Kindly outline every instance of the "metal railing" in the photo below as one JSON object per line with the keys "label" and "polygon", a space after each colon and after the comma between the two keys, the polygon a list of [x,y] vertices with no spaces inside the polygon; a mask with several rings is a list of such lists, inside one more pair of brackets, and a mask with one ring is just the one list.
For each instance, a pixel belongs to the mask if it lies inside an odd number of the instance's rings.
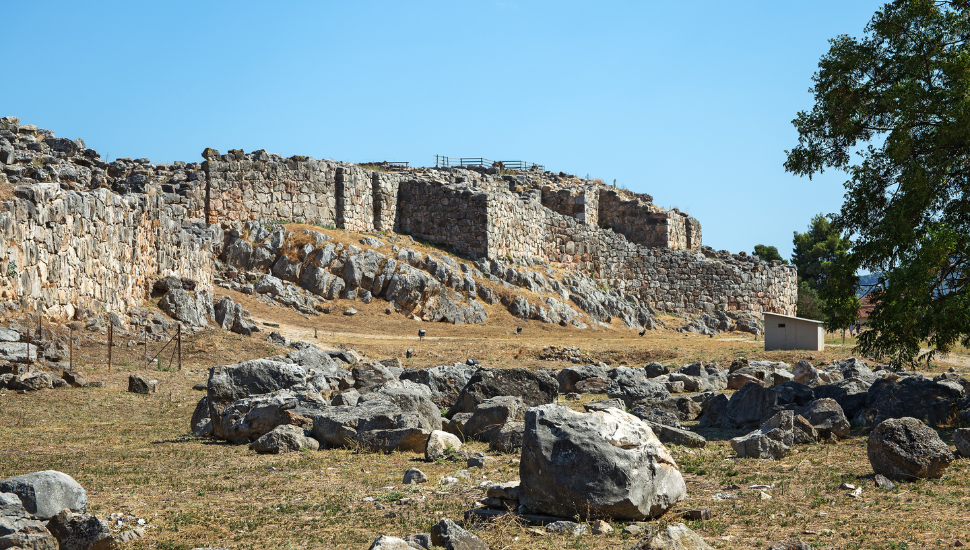
{"label": "metal railing", "polygon": [[[435,167],[455,167],[478,166],[490,167],[497,161],[479,157],[450,157],[439,155],[435,155]],[[535,170],[544,171],[544,166],[537,164],[519,160],[505,160],[500,162],[506,169],[517,170]]]}

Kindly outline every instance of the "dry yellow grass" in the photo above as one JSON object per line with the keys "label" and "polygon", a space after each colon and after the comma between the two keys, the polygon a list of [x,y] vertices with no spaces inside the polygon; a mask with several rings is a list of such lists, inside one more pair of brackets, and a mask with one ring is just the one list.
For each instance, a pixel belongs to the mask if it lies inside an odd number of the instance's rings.
{"label": "dry yellow grass", "polygon": [[[482,493],[479,483],[518,478],[512,456],[503,456],[488,470],[471,469],[471,480],[449,487],[437,485],[437,480],[465,468],[461,463],[426,464],[410,453],[362,453],[342,448],[277,456],[257,456],[247,448],[188,435],[189,418],[201,393],[190,388],[205,380],[207,367],[275,354],[279,349],[261,340],[212,330],[185,339],[183,371],[151,370],[160,381],[160,393],[146,397],[125,392],[128,373],[144,368],[144,349],[135,337],[117,337],[112,371],[106,369],[105,336],[85,332],[75,357],[87,377],[107,382],[104,389],[57,389],[21,395],[6,390],[0,398],[0,477],[53,468],[74,476],[88,491],[93,513],[130,512],[146,519],[151,527],[131,548],[186,549],[201,546],[241,548],[366,548],[380,534],[399,536],[425,531],[442,516],[458,520]],[[970,462],[957,460],[943,479],[901,484],[892,491],[875,490],[865,452],[865,435],[859,432],[838,445],[807,445],[781,461],[735,460],[726,440],[735,433],[699,430],[711,441],[706,450],[672,449],[688,483],[689,497],[656,525],[674,520],[677,510],[710,506],[713,519],[689,524],[717,548],[762,548],[791,535],[798,535],[817,548],[934,548],[970,537]],[[578,330],[516,319],[499,307],[489,308],[489,322],[476,326],[431,325],[384,312],[385,303],[335,303],[335,314],[309,317],[232,292],[217,292],[231,295],[260,320],[274,320],[288,337],[315,342],[325,348],[351,347],[371,358],[399,357],[406,367],[421,368],[474,358],[490,367],[563,367],[569,364],[537,359],[545,345],[576,346],[600,361],[638,366],[653,360],[679,365],[695,361],[717,361],[726,366],[734,358],[827,362],[848,356],[851,349],[831,346],[824,352],[763,352],[763,342],[741,332],[713,339],[667,331],[652,331],[642,338],[626,328]],[[558,548],[623,549],[635,542],[619,534],[581,537],[535,536],[510,520],[472,527],[494,549]],[[427,472],[432,483],[412,488],[401,487],[402,474],[413,465]],[[775,483],[771,501],[762,501],[750,484]],[[862,499],[851,498],[837,487],[845,481],[864,487]],[[736,499],[712,501],[717,492],[735,493]],[[351,318],[338,314],[352,304],[360,312]],[[429,331],[423,342],[416,337],[419,327]],[[152,356],[163,344],[149,342]],[[416,352],[410,360],[403,356],[408,347]],[[401,497],[412,497],[408,504],[397,504]]]}

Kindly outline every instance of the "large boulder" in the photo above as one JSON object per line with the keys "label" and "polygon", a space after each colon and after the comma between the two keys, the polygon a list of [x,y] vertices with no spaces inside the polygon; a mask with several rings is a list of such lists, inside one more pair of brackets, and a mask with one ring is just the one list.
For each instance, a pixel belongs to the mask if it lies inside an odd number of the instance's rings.
{"label": "large boulder", "polygon": [[436,547],[441,547],[447,550],[489,550],[488,545],[476,536],[459,526],[450,519],[443,519],[431,527],[431,542]]}
{"label": "large boulder", "polygon": [[557,381],[545,372],[528,370],[521,368],[510,369],[488,368],[482,367],[475,372],[460,393],[455,403],[448,412],[448,417],[461,412],[473,412],[478,405],[490,398],[500,396],[510,396],[519,397],[527,406],[531,407],[553,402],[558,394],[559,385]]}
{"label": "large boulder", "polygon": [[824,440],[832,436],[840,440],[848,437],[851,426],[843,410],[835,400],[830,398],[824,398],[813,401],[806,406],[798,410],[799,414],[805,418],[814,428],[817,432],[819,437]]}
{"label": "large boulder", "polygon": [[667,399],[671,397],[662,378],[647,378],[643,369],[634,369],[620,367],[610,372],[612,380],[606,391],[607,395],[611,398],[622,399],[627,407],[631,408],[640,403]]}
{"label": "large boulder", "polygon": [[510,396],[500,396],[486,400],[476,407],[471,418],[464,424],[464,433],[468,436],[483,441],[490,441],[508,421],[523,421],[526,407],[521,398]]}
{"label": "large boulder", "polygon": [[115,550],[118,546],[117,542],[112,535],[108,523],[92,515],[76,513],[66,509],[56,514],[47,524],[47,528],[57,541],[61,550]]}
{"label": "large boulder", "polygon": [[685,390],[691,392],[718,391],[727,389],[727,377],[725,372],[715,363],[704,365],[698,362],[692,364],[683,366],[670,373],[669,378],[671,382],[679,381],[684,383]]}
{"label": "large boulder", "polygon": [[267,434],[279,426],[286,425],[293,425],[309,427],[312,423],[312,417],[322,410],[330,408],[330,403],[319,392],[299,391],[289,388],[273,392],[246,397],[231,404],[223,410],[219,416],[212,418],[213,436],[236,443],[250,442]]}
{"label": "large boulder", "polygon": [[793,382],[784,383],[768,387],[762,387],[756,384],[747,384],[729,398],[715,396],[704,403],[699,426],[705,428],[746,429],[750,430],[758,427],[782,408],[794,408],[806,405],[814,399],[814,392],[806,386]]}
{"label": "large boulder", "polygon": [[0,480],[0,493],[12,493],[19,497],[25,510],[40,519],[49,519],[62,510],[67,509],[77,512],[85,512],[87,507],[87,496],[85,490],[69,475],[53,470],[46,470],[12,477]]}
{"label": "large boulder", "polygon": [[568,367],[563,369],[557,374],[556,378],[559,383],[559,392],[564,393],[577,391],[576,384],[587,379],[595,378],[608,379],[608,369],[593,364]]}
{"label": "large boulder", "polygon": [[181,288],[177,288],[169,291],[162,297],[158,304],[159,308],[173,318],[193,327],[201,327],[207,325],[208,321],[206,317],[206,312],[200,311],[198,303],[194,297],[188,292]]}
{"label": "large boulder", "polygon": [[363,362],[354,365],[351,372],[354,379],[354,388],[363,393],[371,391],[385,383],[398,380],[398,377],[387,367],[381,363],[373,362]]}
{"label": "large boulder", "polygon": [[910,480],[941,477],[953,459],[953,454],[934,429],[928,426],[917,418],[886,419],[873,429],[867,443],[867,455],[875,473],[880,474],[894,480]]}
{"label": "large boulder", "polygon": [[369,449],[386,451],[397,450],[424,452],[430,433],[442,428],[440,412],[427,393],[414,384],[398,382],[396,386],[384,387],[375,392],[362,396],[356,407],[343,406],[334,407],[321,411],[313,417],[313,436],[322,443],[335,447],[362,446]]}
{"label": "large boulder", "polygon": [[468,383],[472,376],[480,368],[462,363],[451,365],[438,366],[426,369],[408,369],[400,376],[400,380],[407,380],[428,386],[432,393],[432,400],[441,408],[447,409],[455,404],[461,391]]}
{"label": "large boulder", "polygon": [[526,414],[526,424],[520,468],[520,502],[530,510],[560,517],[607,517],[624,520],[641,520],[662,515],[672,506],[686,497],[686,486],[673,458],[649,427],[632,415],[615,409],[584,414],[553,404],[530,408]]}
{"label": "large boulder", "polygon": [[220,415],[223,409],[236,401],[250,396],[268,393],[310,383],[314,378],[308,369],[300,365],[265,359],[258,359],[244,362],[210,368],[207,386],[207,396],[212,417]]}
{"label": "large boulder", "polygon": [[763,424],[759,429],[740,437],[731,439],[730,444],[740,458],[763,458],[777,460],[785,457],[789,453],[794,442],[794,411],[786,410],[778,413]]}
{"label": "large boulder", "polygon": [[816,398],[830,398],[835,400],[843,410],[846,417],[851,419],[867,407],[868,390],[875,378],[871,379],[856,377],[849,377],[840,381],[814,388],[814,394]]}
{"label": "large boulder", "polygon": [[303,428],[289,424],[278,426],[255,441],[250,445],[251,449],[260,454],[277,454],[300,451],[305,448],[312,450],[319,450],[319,441],[307,436]]}
{"label": "large boulder", "polygon": [[948,426],[957,418],[954,404],[960,397],[960,392],[953,388],[928,380],[909,377],[898,381],[887,379],[877,379],[869,389],[867,397],[868,417],[873,420],[879,417],[898,418],[910,417],[918,419],[931,426]]}

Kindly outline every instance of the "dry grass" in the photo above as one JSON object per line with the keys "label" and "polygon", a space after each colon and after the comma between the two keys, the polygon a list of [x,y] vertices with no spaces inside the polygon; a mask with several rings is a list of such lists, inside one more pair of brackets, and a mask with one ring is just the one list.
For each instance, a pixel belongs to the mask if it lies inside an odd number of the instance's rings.
{"label": "dry grass", "polygon": [[[471,470],[471,479],[447,488],[436,481],[465,467],[458,463],[426,464],[413,453],[363,453],[342,449],[258,457],[247,448],[188,436],[189,418],[201,394],[190,387],[205,380],[207,367],[274,354],[278,349],[262,340],[212,330],[185,339],[183,371],[151,370],[160,381],[160,393],[146,397],[125,392],[128,373],[143,368],[144,349],[134,337],[116,339],[115,368],[107,371],[105,336],[86,332],[75,356],[88,378],[106,381],[106,389],[60,389],[21,395],[7,391],[0,398],[0,477],[47,469],[58,469],[75,477],[87,490],[94,513],[130,512],[146,519],[151,527],[131,548],[185,549],[201,546],[240,548],[365,548],[380,534],[400,536],[425,531],[442,516],[458,520],[481,494],[480,482],[517,479],[517,467],[505,455],[487,470]],[[875,490],[865,452],[865,434],[857,432],[839,445],[808,445],[781,461],[735,460],[726,439],[737,434],[700,430],[711,441],[706,450],[672,449],[687,479],[689,497],[675,511],[698,507],[712,507],[714,519],[690,525],[717,548],[763,548],[790,535],[800,535],[816,548],[934,548],[970,537],[970,462],[957,460],[943,479],[900,484],[894,491]],[[475,358],[489,367],[565,367],[569,364],[537,359],[545,345],[574,346],[611,365],[637,365],[656,360],[673,365],[712,360],[726,366],[734,358],[828,362],[850,355],[849,348],[831,346],[824,352],[763,352],[763,341],[739,333],[710,338],[656,330],[641,338],[626,328],[580,330],[515,319],[500,306],[489,308],[489,322],[475,326],[431,325],[384,312],[385,303],[334,303],[336,313],[351,305],[360,312],[351,318],[336,314],[311,317],[265,304],[239,293],[228,293],[260,320],[274,320],[288,337],[312,341],[326,348],[351,347],[371,358],[399,357],[406,367],[427,367]],[[608,536],[533,536],[515,522],[504,520],[473,528],[494,549],[557,548],[625,548],[633,543],[618,533]],[[433,482],[414,488],[401,487],[402,474],[412,466],[421,467]],[[771,501],[762,501],[750,484],[775,483]],[[844,481],[865,487],[861,499],[852,498],[837,487]],[[716,492],[736,493],[737,499],[712,501]],[[423,342],[416,337],[419,327],[429,331]],[[163,344],[148,343],[153,356]],[[408,347],[416,352],[410,360],[403,356]],[[408,504],[397,504],[401,497],[414,498]],[[673,512],[657,523],[673,520]]]}

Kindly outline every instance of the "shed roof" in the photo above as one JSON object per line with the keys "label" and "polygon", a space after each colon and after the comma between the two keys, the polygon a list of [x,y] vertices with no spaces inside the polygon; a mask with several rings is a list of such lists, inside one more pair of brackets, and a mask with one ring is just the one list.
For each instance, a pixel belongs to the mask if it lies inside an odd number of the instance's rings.
{"label": "shed roof", "polygon": [[763,312],[763,315],[766,316],[770,315],[776,317],[806,322],[819,324],[823,324],[823,321],[819,321],[811,319],[797,317],[774,313],[768,312]]}

